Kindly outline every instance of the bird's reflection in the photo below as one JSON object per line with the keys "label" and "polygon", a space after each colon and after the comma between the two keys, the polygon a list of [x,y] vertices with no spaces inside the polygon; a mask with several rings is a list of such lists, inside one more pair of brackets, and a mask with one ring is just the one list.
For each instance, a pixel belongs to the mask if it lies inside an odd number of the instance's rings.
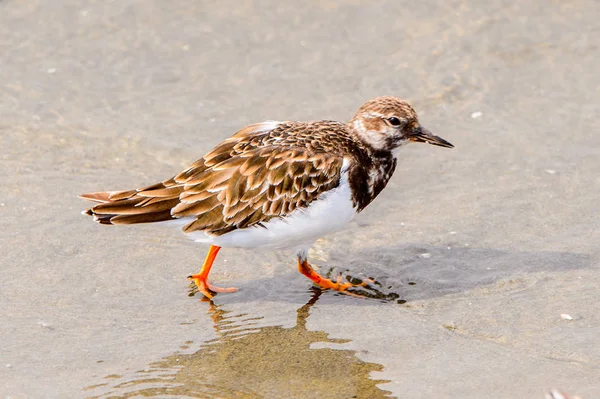
{"label": "bird's reflection", "polygon": [[235,314],[209,301],[209,313],[214,322],[217,338],[202,345],[199,350],[191,354],[174,354],[152,364],[148,369],[89,389],[104,392],[94,398],[169,397],[232,398],[388,398],[389,393],[376,386],[384,381],[370,379],[370,372],[383,370],[383,365],[366,363],[357,358],[354,351],[325,348],[311,349],[313,343],[343,343],[349,341],[332,339],[323,331],[310,331],[305,327],[311,308],[318,300],[322,292],[314,287],[310,301],[297,310],[296,325],[290,329],[277,326],[253,328],[252,322],[263,318]]}

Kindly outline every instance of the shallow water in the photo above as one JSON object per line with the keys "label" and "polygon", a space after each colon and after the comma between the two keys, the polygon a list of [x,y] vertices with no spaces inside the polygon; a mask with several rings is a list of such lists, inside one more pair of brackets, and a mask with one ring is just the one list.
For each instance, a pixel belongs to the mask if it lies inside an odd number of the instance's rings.
{"label": "shallow water", "polygon": [[[206,3],[187,1],[36,1],[0,1],[0,258],[0,398],[123,397],[276,397],[539,398],[553,386],[587,399],[600,396],[600,315],[598,287],[600,283],[600,166],[598,45],[599,13],[596,1],[545,2],[492,1],[408,2],[320,2],[299,9],[295,3],[265,2]],[[397,172],[382,195],[343,231],[317,241],[308,258],[323,271],[359,279],[374,277],[385,301],[316,292],[296,270],[293,253],[228,250],[219,253],[212,276],[214,283],[240,288],[235,294],[217,296],[212,304],[188,295],[187,275],[198,270],[207,248],[185,240],[179,232],[158,226],[100,227],[78,213],[87,205],[76,197],[79,193],[144,186],[173,175],[244,125],[267,119],[348,119],[364,100],[384,93],[405,97],[414,104],[424,125],[456,146],[451,150],[416,144],[403,151]]]}
{"label": "shallow water", "polygon": [[[298,309],[296,323],[293,327],[271,326],[257,326],[265,318],[246,313],[235,313],[211,302],[206,305],[217,337],[200,345],[188,340],[180,347],[181,351],[151,364],[148,368],[121,376],[113,375],[105,377],[106,382],[86,388],[86,395],[99,398],[108,397],[164,396],[189,397],[256,398],[304,397],[337,398],[341,397],[372,398],[385,398],[390,393],[376,387],[378,383],[387,382],[372,379],[369,373],[383,370],[383,365],[362,362],[357,356],[355,351],[334,349],[324,346],[349,342],[342,339],[330,339],[325,332],[308,330],[306,326],[311,307],[315,305],[322,292],[315,289],[307,303]],[[206,324],[196,327],[204,329]],[[93,392],[103,392],[97,395]]]}

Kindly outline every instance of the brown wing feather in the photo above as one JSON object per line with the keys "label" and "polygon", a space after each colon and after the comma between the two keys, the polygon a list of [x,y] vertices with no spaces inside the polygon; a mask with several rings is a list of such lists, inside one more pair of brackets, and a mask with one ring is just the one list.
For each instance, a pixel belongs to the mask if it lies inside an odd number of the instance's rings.
{"label": "brown wing feather", "polygon": [[[137,190],[85,194],[80,197],[100,203],[86,211],[102,224],[126,224],[154,222],[186,217],[194,219],[183,228],[184,232],[203,231],[216,235],[221,235],[236,229],[259,226],[273,218],[285,216],[299,208],[304,208],[327,191],[338,186],[343,162],[343,154],[338,149],[349,140],[343,125],[332,122],[305,123],[295,122],[266,122],[248,126],[220,144],[202,158],[170,180]],[[327,148],[319,136],[328,135]]]}
{"label": "brown wing feather", "polygon": [[[318,157],[307,149],[284,149],[278,148],[268,154],[257,148],[239,153],[230,153],[232,162],[222,161],[217,165],[229,165],[232,170],[227,173],[231,178],[222,181],[222,175],[227,169],[206,168],[206,165],[198,164],[199,172],[188,171],[183,175],[178,175],[179,183],[184,185],[181,201],[172,211],[174,217],[196,216],[196,219],[183,228],[186,233],[201,230],[217,235],[239,228],[245,228],[269,221],[270,219],[287,215],[297,208],[305,207],[325,192],[337,186],[339,182],[343,157],[322,153],[317,156],[329,159],[320,163],[318,168],[313,162],[307,161],[309,157]],[[242,172],[241,166],[256,172],[246,177]],[[202,193],[202,199],[194,200],[198,192]],[[212,196],[205,198],[209,192]]]}

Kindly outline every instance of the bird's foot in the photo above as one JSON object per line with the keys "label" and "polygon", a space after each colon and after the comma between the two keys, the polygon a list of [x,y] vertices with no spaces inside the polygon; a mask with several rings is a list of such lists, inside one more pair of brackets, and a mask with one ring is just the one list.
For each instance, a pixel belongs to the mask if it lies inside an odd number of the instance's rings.
{"label": "bird's foot", "polygon": [[188,279],[192,280],[195,284],[198,291],[206,297],[206,298],[211,299],[218,293],[229,293],[236,292],[238,288],[232,287],[225,288],[216,286],[209,283],[205,277],[199,274],[189,275]]}
{"label": "bird's foot", "polygon": [[326,277],[324,277],[317,272],[310,266],[306,260],[299,260],[298,264],[300,272],[307,277],[317,286],[322,289],[331,289],[340,292],[349,293],[347,294],[356,295],[347,289],[362,287],[366,287],[375,281],[368,279],[356,284],[348,281],[342,282],[342,275],[338,276],[335,281]]}
{"label": "bird's foot", "polygon": [[[383,302],[396,302],[400,304],[406,303],[406,300],[400,299],[400,294],[390,291],[393,287],[391,286],[385,286],[380,282],[371,277],[355,277],[341,273],[336,279],[336,283],[340,284],[345,289],[337,292],[365,299],[372,299],[379,300]],[[326,278],[330,278],[334,271],[333,267],[325,274]],[[347,279],[347,282],[342,283],[340,282]]]}
{"label": "bird's foot", "polygon": [[[299,255],[298,260],[298,268],[301,273],[312,281],[317,286],[322,289],[330,289],[345,294],[357,297],[375,299],[387,302],[399,299],[399,294],[392,292],[385,292],[380,282],[377,281],[372,278],[357,279],[349,276],[345,278],[348,280],[343,282],[344,276],[339,274],[335,281],[329,278],[331,274],[332,270],[327,273],[325,277],[316,272],[312,266],[308,262],[305,257]],[[402,300],[398,303],[405,303],[406,301]]]}
{"label": "bird's foot", "polygon": [[351,293],[347,290],[350,288],[366,287],[375,281],[371,279],[367,279],[357,284],[348,281],[342,282],[343,278],[342,275],[338,276],[335,282],[331,279],[325,278],[317,274],[320,279],[310,279],[318,286],[323,289],[332,289],[339,292],[344,292]]}
{"label": "bird's foot", "polygon": [[[368,293],[372,288],[373,283],[375,283],[375,280],[369,278],[365,279],[358,283],[354,283],[349,281],[342,282],[343,276],[341,275],[337,277],[335,283],[332,279],[322,278],[320,283],[314,283],[319,287],[323,289],[331,289],[343,294],[361,298],[370,298],[374,296]],[[352,279],[356,281],[357,279]]]}

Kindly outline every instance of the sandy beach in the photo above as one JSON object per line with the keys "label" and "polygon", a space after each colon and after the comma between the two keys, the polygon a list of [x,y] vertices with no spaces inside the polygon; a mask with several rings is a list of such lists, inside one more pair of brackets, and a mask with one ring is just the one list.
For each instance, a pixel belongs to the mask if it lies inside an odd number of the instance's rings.
{"label": "sandy beach", "polygon": [[[541,399],[552,387],[586,399],[600,398],[600,54],[600,8],[595,0],[551,1],[328,1],[303,3],[271,1],[150,1],[0,0],[0,265],[0,398],[120,398],[149,397],[206,398],[434,398]],[[199,269],[208,247],[187,240],[179,230],[155,226],[100,226],[79,213],[88,205],[76,195],[92,191],[130,189],[170,178],[245,125],[266,120],[348,120],[363,102],[379,95],[394,95],[412,102],[424,126],[456,145],[453,150],[414,144],[402,151],[395,175],[378,199],[342,231],[319,240],[309,254],[321,271],[379,280],[387,300],[357,298],[314,289],[297,271],[293,252],[222,250],[211,275],[216,284],[239,287],[236,293],[219,295],[210,303],[189,295],[188,275]]]}

